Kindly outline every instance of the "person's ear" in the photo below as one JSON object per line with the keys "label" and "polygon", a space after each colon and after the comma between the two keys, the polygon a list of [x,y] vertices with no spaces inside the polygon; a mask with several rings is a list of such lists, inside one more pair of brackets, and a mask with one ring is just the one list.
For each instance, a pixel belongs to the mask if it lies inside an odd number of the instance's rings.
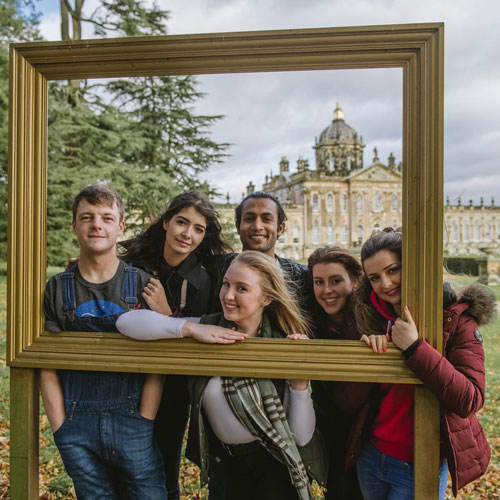
{"label": "person's ear", "polygon": [[263,306],[265,307],[271,304],[272,302],[272,298],[267,296],[266,295],[263,299]]}
{"label": "person's ear", "polygon": [[125,224],[125,220],[122,220],[119,225],[120,229],[120,234],[122,234],[124,230]]}
{"label": "person's ear", "polygon": [[282,222],[280,226],[278,228],[277,234],[278,238],[282,235],[285,229],[285,222]]}
{"label": "person's ear", "polygon": [[74,219],[72,222],[72,228],[74,234],[75,232],[76,221]]}
{"label": "person's ear", "polygon": [[169,221],[164,219],[163,222],[163,228],[166,232],[167,231],[169,223]]}
{"label": "person's ear", "polygon": [[352,281],[352,291],[354,292],[356,290],[359,285],[359,280],[357,279],[353,280]]}
{"label": "person's ear", "polygon": [[237,222],[236,221],[235,225],[238,235],[240,235],[240,229]]}

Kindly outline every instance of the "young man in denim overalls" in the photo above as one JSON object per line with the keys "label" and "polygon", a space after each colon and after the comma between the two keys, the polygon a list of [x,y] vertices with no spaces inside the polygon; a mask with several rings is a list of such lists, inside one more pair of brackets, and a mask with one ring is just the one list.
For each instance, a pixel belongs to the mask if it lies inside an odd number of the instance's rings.
{"label": "young man in denim overalls", "polygon": [[[153,438],[153,425],[162,390],[162,376],[125,373],[43,369],[40,376],[43,401],[55,440],[67,471],[73,480],[78,499],[103,500],[139,499],[163,500],[167,498],[162,460]],[[44,299],[45,329],[51,332],[74,331],[97,331],[116,332],[115,323],[119,315],[128,310],[146,306],[141,293],[150,276],[141,270],[127,265],[116,256],[116,243],[124,228],[124,211],[122,199],[114,190],[104,186],[89,186],[79,193],[73,203],[73,229],[80,247],[80,261],[70,269],[51,278],[47,284]]]}

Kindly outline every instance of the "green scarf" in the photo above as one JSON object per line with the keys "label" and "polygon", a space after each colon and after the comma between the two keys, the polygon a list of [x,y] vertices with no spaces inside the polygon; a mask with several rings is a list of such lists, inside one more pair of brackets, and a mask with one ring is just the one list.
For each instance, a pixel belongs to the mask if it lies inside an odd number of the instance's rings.
{"label": "green scarf", "polygon": [[[287,466],[292,483],[296,487],[300,500],[315,500],[305,467],[290,429],[283,406],[273,382],[269,379],[221,377],[222,388],[227,401],[234,415],[240,422],[260,443],[273,457]],[[269,338],[283,338],[283,333],[278,329],[272,328],[268,315],[264,313],[260,329],[260,337]],[[232,324],[224,319],[221,314],[220,326],[231,328]]]}

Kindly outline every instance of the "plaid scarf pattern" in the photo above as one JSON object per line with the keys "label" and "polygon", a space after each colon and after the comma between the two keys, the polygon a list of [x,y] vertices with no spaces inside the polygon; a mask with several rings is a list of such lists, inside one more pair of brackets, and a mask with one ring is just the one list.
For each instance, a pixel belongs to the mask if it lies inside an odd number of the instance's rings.
{"label": "plaid scarf pattern", "polygon": [[[290,429],[282,403],[272,381],[268,379],[221,377],[221,383],[224,395],[234,415],[240,422],[260,443],[273,457],[287,466],[292,483],[295,487],[301,500],[315,500],[305,467]],[[261,337],[273,337],[269,319],[264,314],[261,326]]]}

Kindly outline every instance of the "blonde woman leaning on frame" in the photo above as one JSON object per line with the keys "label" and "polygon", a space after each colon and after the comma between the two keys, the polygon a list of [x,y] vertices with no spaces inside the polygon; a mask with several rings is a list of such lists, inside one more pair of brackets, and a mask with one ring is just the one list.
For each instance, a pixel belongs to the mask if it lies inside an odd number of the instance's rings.
{"label": "blonde woman leaning on frame", "polygon": [[[190,377],[192,411],[187,450],[187,456],[200,466],[202,483],[207,481],[209,471],[216,479],[218,500],[290,500],[294,499],[313,500],[313,496],[307,472],[322,483],[326,463],[322,454],[321,440],[315,432],[315,415],[306,380],[278,380],[224,377]],[[171,337],[184,328],[213,329],[215,325],[235,329],[249,337],[305,339],[308,328],[288,290],[281,272],[270,257],[260,252],[246,251],[234,259],[225,274],[219,296],[224,312],[196,318],[201,324],[165,316],[149,311],[133,311],[122,316],[117,326],[122,333],[143,340]],[[209,456],[213,470],[208,471]]]}

